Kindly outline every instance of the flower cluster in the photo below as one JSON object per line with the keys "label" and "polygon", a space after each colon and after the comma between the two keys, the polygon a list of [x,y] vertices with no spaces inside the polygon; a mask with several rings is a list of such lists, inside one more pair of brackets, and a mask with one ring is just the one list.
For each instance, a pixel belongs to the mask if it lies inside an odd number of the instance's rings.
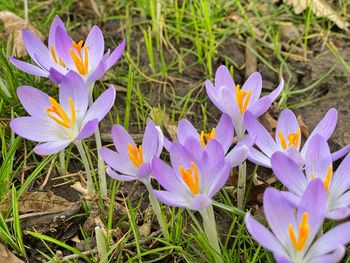
{"label": "flower cluster", "polygon": [[[343,223],[320,236],[324,219],[343,219],[350,215],[350,153],[334,172],[333,162],[350,152],[350,144],[331,154],[327,141],[335,129],[337,118],[337,111],[331,108],[302,145],[301,129],[293,112],[287,109],[282,111],[277,123],[275,138],[259,123],[258,117],[266,112],[282,91],[284,84],[283,78],[272,93],[260,98],[262,90],[262,78],[259,72],[253,73],[241,87],[235,84],[226,66],[219,66],[215,76],[215,86],[208,79],[205,84],[207,95],[222,113],[218,125],[207,131],[198,132],[188,120],[183,119],[178,123],[177,140],[169,141],[152,120],[148,120],[142,142],[138,145],[127,131],[119,124],[112,126],[112,137],[115,149],[101,148],[99,154],[108,166],[106,171],[109,176],[120,181],[138,180],[144,184],[149,192],[150,201],[164,234],[168,233],[157,199],[170,206],[186,208],[201,212],[205,232],[210,243],[216,251],[220,253],[212,205],[213,198],[225,184],[233,167],[239,166],[239,181],[245,185],[245,160],[270,168],[288,191],[279,191],[269,187],[264,193],[264,213],[271,230],[267,230],[248,213],[245,219],[248,231],[262,246],[272,251],[277,262],[337,262],[343,257],[346,245],[350,240],[350,223]],[[31,74],[50,78],[55,84],[59,84],[59,101],[34,87],[22,86],[16,91],[23,106],[30,116],[17,118],[11,121],[10,126],[15,133],[25,138],[40,143],[33,150],[40,155],[49,155],[63,150],[72,142],[76,144],[84,162],[88,180],[88,187],[93,188],[89,167],[81,142],[96,132],[96,141],[99,137],[98,124],[113,107],[116,92],[112,86],[104,92],[93,103],[92,92],[95,81],[101,78],[119,59],[125,47],[125,40],[112,52],[104,53],[104,41],[102,33],[97,25],[92,28],[85,41],[75,42],[68,34],[61,19],[56,17],[51,25],[47,48],[31,31],[23,30],[24,47],[37,66],[10,57],[11,62],[18,68]],[[169,152],[170,164],[160,158],[164,147]],[[152,181],[156,181],[162,187],[154,189]]]}

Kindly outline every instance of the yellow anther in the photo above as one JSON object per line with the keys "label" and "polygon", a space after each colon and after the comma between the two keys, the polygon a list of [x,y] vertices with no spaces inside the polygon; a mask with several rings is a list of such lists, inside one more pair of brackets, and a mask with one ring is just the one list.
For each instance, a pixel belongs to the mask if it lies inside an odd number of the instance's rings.
{"label": "yellow anther", "polygon": [[328,192],[332,177],[333,169],[331,164],[328,168],[326,176],[324,182],[323,182],[325,190],[327,191],[325,192]]}
{"label": "yellow anther", "polygon": [[140,167],[143,162],[143,152],[141,144],[139,147],[135,146],[132,146],[129,142],[127,146],[128,148],[128,156],[129,158],[132,162],[137,168]]}
{"label": "yellow anther", "polygon": [[284,150],[290,147],[290,146],[294,146],[296,148],[298,147],[299,141],[301,134],[300,128],[298,128],[297,132],[293,133],[289,133],[288,136],[288,144],[287,144],[283,134],[281,130],[277,132],[280,140],[281,145],[283,149]]}
{"label": "yellow anther", "polygon": [[72,128],[75,124],[75,117],[76,119],[75,107],[74,103],[71,97],[67,98],[70,105],[71,114],[70,119],[67,114],[62,107],[54,98],[50,97],[49,96],[49,100],[51,104],[51,106],[46,109],[46,112],[49,117],[57,123],[67,128]]}
{"label": "yellow anther", "polygon": [[240,110],[241,114],[246,111],[247,108],[249,103],[252,92],[252,90],[247,91],[240,89],[240,87],[238,84],[236,87],[236,101]]}
{"label": "yellow anther", "polygon": [[190,190],[193,195],[197,195],[199,192],[199,182],[198,169],[195,163],[191,161],[191,165],[192,169],[186,169],[186,171],[182,165],[180,165],[179,170],[182,177],[182,178]]}
{"label": "yellow anther", "polygon": [[208,141],[215,138],[216,137],[215,132],[215,128],[212,128],[211,132],[207,133],[204,133],[204,131],[201,131],[200,138],[200,142],[202,147],[205,148],[206,145]]}
{"label": "yellow anther", "polygon": [[[83,47],[83,42],[82,40],[77,43],[74,41],[72,41],[72,45],[74,48],[70,48],[69,51],[76,68],[81,75],[86,75],[88,72],[88,47],[84,46]],[[84,57],[82,53],[82,52],[82,48],[84,51]]]}
{"label": "yellow anther", "polygon": [[64,67],[66,67],[64,63],[61,59],[61,58],[56,56],[54,45],[51,45],[50,49],[52,57],[55,63],[60,65]]}
{"label": "yellow anther", "polygon": [[298,236],[295,234],[294,229],[292,224],[289,224],[288,227],[289,236],[295,249],[299,252],[300,251],[303,249],[307,241],[310,230],[310,227],[308,223],[308,219],[309,217],[307,212],[304,212],[302,216],[301,223],[300,221],[299,227]]}

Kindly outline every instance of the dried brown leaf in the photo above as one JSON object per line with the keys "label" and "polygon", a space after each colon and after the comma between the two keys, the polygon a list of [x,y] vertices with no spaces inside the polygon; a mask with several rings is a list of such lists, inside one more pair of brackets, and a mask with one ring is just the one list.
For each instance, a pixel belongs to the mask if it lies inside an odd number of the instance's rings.
{"label": "dried brown leaf", "polygon": [[275,131],[277,125],[277,121],[267,112],[265,114],[260,117],[260,121],[263,126],[271,133]]}
{"label": "dried brown leaf", "polygon": [[257,69],[257,58],[254,52],[252,51],[256,49],[255,46],[254,40],[250,37],[248,37],[246,41],[245,58],[245,75],[247,79],[252,73],[254,73]]}
{"label": "dried brown leaf", "polygon": [[22,29],[26,28],[33,32],[39,39],[44,40],[44,36],[33,26],[29,24],[27,24],[25,20],[11,12],[7,11],[0,11],[0,19],[4,24],[5,31],[4,32],[5,37],[10,37],[13,33],[13,46],[12,55],[14,56],[21,57],[27,54],[25,50],[22,38],[22,34],[21,33]]}
{"label": "dried brown leaf", "polygon": [[0,262],[13,263],[24,263],[24,261],[23,261],[17,257],[10,251],[9,251],[7,247],[0,243]]}
{"label": "dried brown leaf", "polygon": [[[20,197],[18,201],[19,211],[21,214],[35,212],[46,212],[63,211],[72,205],[71,203],[62,197],[56,195],[51,192],[24,192]],[[0,205],[0,212],[5,213],[8,207],[11,202],[11,198],[8,196]]]}
{"label": "dried brown leaf", "polygon": [[322,0],[284,0],[284,3],[293,7],[295,14],[299,14],[304,11],[307,7],[311,7],[312,12],[318,17],[326,17],[335,23],[338,27],[342,29],[346,29],[349,25],[349,23],[342,18],[326,1]]}
{"label": "dried brown leaf", "polygon": [[297,120],[301,130],[301,134],[303,138],[308,138],[310,134],[309,130],[303,119],[303,118],[300,114],[297,118]]}

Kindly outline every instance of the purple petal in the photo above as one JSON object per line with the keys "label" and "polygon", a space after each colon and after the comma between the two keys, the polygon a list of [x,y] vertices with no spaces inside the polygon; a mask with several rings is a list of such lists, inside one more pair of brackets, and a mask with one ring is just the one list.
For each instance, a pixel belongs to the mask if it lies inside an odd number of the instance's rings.
{"label": "purple petal", "polygon": [[350,178],[349,174],[350,168],[350,154],[348,154],[341,163],[335,172],[333,176],[329,191],[338,195],[340,195],[350,188]]}
{"label": "purple petal", "polygon": [[255,142],[262,152],[266,154],[270,158],[272,154],[278,150],[276,144],[273,139],[269,133],[256,119],[250,112],[246,112],[244,115],[244,122],[248,131],[251,136],[256,136],[256,138]]}
{"label": "purple petal", "polygon": [[178,170],[181,165],[186,169],[191,167],[191,162],[197,160],[197,158],[196,158],[180,144],[177,142],[175,142],[171,144],[170,153],[170,157],[172,166],[174,169],[176,174],[181,178],[181,177]]}
{"label": "purple petal", "polygon": [[271,187],[270,187],[265,190],[263,199],[264,207],[264,213],[268,223],[274,234],[277,238],[284,246],[288,247],[291,241],[288,232],[288,225],[291,224],[296,228],[296,222],[293,209],[292,208],[289,201],[285,199],[281,193]]}
{"label": "purple petal", "polygon": [[329,139],[333,132],[336,126],[338,113],[337,113],[336,109],[332,108],[326,114],[323,118],[318,124],[312,132],[306,141],[303,147],[302,152],[302,156],[304,156],[310,139],[316,134],[320,134],[326,141]]}
{"label": "purple petal", "polygon": [[149,163],[143,163],[138,169],[136,175],[134,175],[138,178],[142,179],[144,178],[148,178],[150,176],[151,172],[151,168]]}
{"label": "purple petal", "polygon": [[249,213],[245,216],[245,223],[248,230],[252,237],[265,248],[275,253],[284,255],[286,254],[283,247],[281,245],[274,235],[261,224],[254,219],[252,217]]}
{"label": "purple petal", "polygon": [[185,141],[190,137],[192,137],[198,140],[199,140],[199,135],[197,131],[190,122],[186,119],[181,119],[178,125],[177,133],[178,141],[181,143],[179,144],[185,145]]}
{"label": "purple petal", "polygon": [[93,135],[96,131],[98,127],[98,123],[99,123],[98,119],[95,119],[88,121],[81,129],[79,133],[75,139],[73,140],[80,140],[85,139]]}
{"label": "purple petal", "polygon": [[190,200],[187,199],[183,196],[185,195],[180,195],[166,191],[153,190],[153,195],[160,201],[165,204],[170,206],[181,207],[189,207],[190,203]]}
{"label": "purple petal", "polygon": [[121,154],[127,156],[128,152],[129,152],[128,148],[128,144],[130,144],[133,146],[135,146],[135,142],[134,141],[130,135],[125,129],[124,127],[118,124],[112,127],[112,137],[116,150]]}
{"label": "purple petal", "polygon": [[[71,113],[71,105],[68,98],[71,98],[74,104],[76,115],[77,120],[81,120],[84,118],[88,105],[88,92],[85,85],[84,80],[78,74],[73,71],[69,71],[68,73],[62,81],[60,85],[59,92],[60,103],[63,108],[67,113]],[[94,119],[95,118],[91,118],[87,121]]]}
{"label": "purple petal", "polygon": [[260,73],[258,72],[253,72],[248,78],[242,88],[242,90],[249,91],[251,90],[252,91],[250,99],[249,104],[252,104],[256,102],[260,96],[261,95],[262,85],[262,78]]}
{"label": "purple petal", "polygon": [[171,143],[172,143],[168,138],[164,137],[163,136],[164,144],[164,148],[168,151],[170,151]]}
{"label": "purple petal", "polygon": [[165,190],[182,195],[184,191],[183,183],[179,181],[172,168],[161,160],[156,157],[152,159],[151,164],[151,169],[154,176],[158,182]]}
{"label": "purple petal", "polygon": [[96,25],[94,25],[88,35],[84,46],[88,47],[89,59],[89,69],[95,69],[100,63],[103,57],[104,51],[104,39],[103,34],[99,27]]}
{"label": "purple petal", "polygon": [[327,174],[328,169],[332,165],[332,161],[329,147],[325,139],[320,135],[316,134],[309,140],[309,144],[305,154],[305,169],[307,177],[311,180],[310,176],[312,175],[321,179],[324,180]]}
{"label": "purple petal", "polygon": [[38,37],[33,33],[29,30],[25,29],[22,30],[22,35],[24,46],[26,50],[33,60],[37,63],[37,61],[34,54],[38,54],[41,56],[48,57],[46,58],[51,58],[51,55],[48,49]]}
{"label": "purple petal", "polygon": [[335,220],[339,220],[347,218],[350,214],[350,208],[348,207],[341,207],[343,208],[331,209],[326,215],[326,217],[329,219]]}
{"label": "purple petal", "polygon": [[253,147],[249,147],[248,158],[248,160],[256,164],[269,168],[271,168],[271,163],[270,158],[269,158],[264,154],[260,152],[254,148]]}
{"label": "purple petal", "polygon": [[149,163],[152,157],[156,155],[159,147],[158,132],[153,121],[149,120],[147,123],[142,143],[143,154],[143,158],[144,162]]}
{"label": "purple petal", "polygon": [[286,155],[282,152],[277,152],[271,156],[271,161],[272,169],[275,174],[280,181],[292,192],[300,196],[302,195],[306,188],[308,184],[308,182],[299,165]]}
{"label": "purple petal", "polygon": [[58,133],[51,131],[55,130],[55,126],[49,121],[31,117],[19,117],[21,118],[16,118],[11,121],[10,124],[11,129],[18,135],[26,139],[38,142],[56,141],[59,138],[55,135]]}
{"label": "purple petal", "polygon": [[215,135],[216,139],[220,142],[225,153],[227,152],[233,141],[234,133],[234,129],[232,121],[230,117],[226,114],[222,114],[222,115],[215,130]]}
{"label": "purple petal", "polygon": [[230,167],[235,167],[239,165],[246,160],[246,159],[248,155],[248,149],[246,146],[242,145],[243,146],[237,146],[232,149],[226,156],[225,159],[229,164]]}
{"label": "purple petal", "polygon": [[59,152],[67,147],[71,142],[69,141],[63,141],[59,140],[61,141],[52,141],[44,143],[38,145],[34,148],[34,152],[39,155],[44,155],[42,156],[54,154]]}
{"label": "purple petal", "polygon": [[72,39],[63,28],[59,27],[57,27],[55,33],[55,42],[56,46],[55,47],[57,51],[56,57],[57,56],[59,56],[68,68],[77,72],[77,70],[70,53],[70,49],[74,48],[73,47],[72,44],[73,40]]}
{"label": "purple petal", "polygon": [[53,21],[52,21],[49,33],[48,43],[49,49],[52,45],[54,46],[56,45],[55,36],[57,27],[61,27],[64,31],[65,29],[65,27],[63,22],[60,18],[60,17],[56,15]]}
{"label": "purple petal", "polygon": [[96,101],[92,104],[88,110],[84,119],[84,121],[88,121],[96,118],[100,121],[102,120],[111,109],[114,104],[116,94],[115,91],[114,87],[111,86],[111,87],[101,94]]}
{"label": "purple petal", "polygon": [[106,71],[110,69],[119,59],[123,53],[125,49],[126,42],[124,38],[123,40],[117,47],[110,55],[106,60]]}
{"label": "purple petal", "polygon": [[27,73],[35,75],[42,77],[48,77],[49,74],[47,72],[40,68],[29,63],[22,61],[16,59],[12,57],[9,57],[10,62],[16,67],[21,70]]}
{"label": "purple petal", "polygon": [[100,155],[105,162],[112,168],[116,171],[123,174],[133,176],[135,176],[137,172],[137,168],[131,162],[128,158],[128,157],[121,154],[115,152],[107,148],[101,148],[99,152]]}
{"label": "purple petal", "polygon": [[233,90],[234,92],[236,86],[232,77],[228,69],[223,65],[221,65],[217,70],[215,76],[215,86],[218,88],[222,87],[220,86],[225,86]]}
{"label": "purple petal", "polygon": [[212,202],[212,201],[208,196],[200,194],[199,194],[195,196],[194,196],[193,200],[189,206],[187,207],[192,210],[202,211],[208,207]]}
{"label": "purple petal", "polygon": [[347,154],[348,152],[349,154],[350,148],[350,144],[349,144],[345,146],[339,150],[331,154],[332,160],[333,162],[341,158]]}
{"label": "purple petal", "polygon": [[96,81],[103,77],[106,71],[106,66],[105,62],[102,61],[90,74],[87,80],[86,79],[86,83],[88,87],[93,86],[92,84]]}
{"label": "purple petal", "polygon": [[56,84],[60,84],[64,78],[65,76],[65,75],[61,73],[57,70],[53,68],[50,68],[50,69],[49,73],[50,71],[49,78]]}
{"label": "purple petal", "polygon": [[[294,114],[291,110],[287,109],[286,109],[281,112],[281,113],[278,119],[277,124],[275,138],[278,148],[282,151],[284,150],[281,145],[281,141],[280,139],[279,132],[282,132],[282,134],[284,138],[286,143],[288,143],[288,138],[289,134],[293,133],[297,133],[300,128],[297,120]],[[297,149],[301,148],[300,147],[300,144],[301,136],[299,136],[298,146]]]}
{"label": "purple petal", "polygon": [[116,180],[121,181],[132,181],[137,180],[137,177],[133,176],[131,176],[119,174],[117,172],[113,171],[111,167],[107,167],[106,171],[109,176]]}
{"label": "purple petal", "polygon": [[50,120],[46,112],[46,109],[52,105],[49,101],[49,96],[45,93],[35,88],[28,86],[22,86],[18,88],[17,89],[17,96],[18,96],[21,103],[26,111],[32,116],[46,121]]}
{"label": "purple petal", "polygon": [[203,152],[204,152],[205,148],[203,148],[199,140],[192,137],[189,137],[184,143],[182,146],[196,159],[191,160],[194,161],[199,161],[201,157]]}
{"label": "purple petal", "polygon": [[346,250],[344,246],[339,246],[336,248],[331,252],[326,254],[321,254],[323,255],[315,257],[311,259],[310,259],[309,263],[325,263],[336,262],[340,262],[343,257],[344,257]]}

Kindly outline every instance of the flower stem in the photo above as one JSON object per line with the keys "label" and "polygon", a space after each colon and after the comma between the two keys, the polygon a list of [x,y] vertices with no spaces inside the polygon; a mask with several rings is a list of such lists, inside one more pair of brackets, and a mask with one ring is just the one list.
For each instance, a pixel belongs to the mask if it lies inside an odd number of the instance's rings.
{"label": "flower stem", "polygon": [[166,220],[163,220],[161,209],[160,205],[158,201],[154,196],[152,192],[153,192],[153,189],[149,181],[143,181],[149,193],[149,200],[153,210],[157,218],[158,222],[160,226],[164,237],[168,238],[169,237],[167,225],[165,221]]}
{"label": "flower stem", "polygon": [[99,262],[102,263],[107,263],[108,260],[106,247],[105,238],[103,233],[99,226],[95,227],[95,231],[97,248],[100,260]]}
{"label": "flower stem", "polygon": [[246,187],[246,162],[243,162],[239,167],[238,183],[237,190],[237,205],[238,209],[243,210],[244,208],[245,191]]}
{"label": "flower stem", "polygon": [[[98,161],[98,172],[99,184],[100,194],[102,198],[107,198],[107,184],[106,179],[105,164],[102,158],[99,153],[102,146],[101,138],[100,134],[99,127],[98,127],[95,133],[95,140],[97,149]],[[90,108],[93,103],[93,98],[92,94],[93,84],[92,87],[89,88],[89,106]]]}
{"label": "flower stem", "polygon": [[59,157],[60,169],[63,176],[66,172],[65,165],[65,150],[63,150],[59,152]]}
{"label": "flower stem", "polygon": [[79,140],[75,142],[75,144],[81,157],[85,170],[87,178],[87,184],[88,194],[94,193],[95,192],[93,184],[92,176],[88,160],[83,146],[81,141]]}
{"label": "flower stem", "polygon": [[[212,204],[204,210],[200,211],[200,213],[203,219],[203,224],[204,230],[210,245],[214,248],[218,255],[221,255],[221,252],[219,244],[217,229],[214,213]],[[222,262],[222,259],[217,256],[215,257],[215,262]]]}

